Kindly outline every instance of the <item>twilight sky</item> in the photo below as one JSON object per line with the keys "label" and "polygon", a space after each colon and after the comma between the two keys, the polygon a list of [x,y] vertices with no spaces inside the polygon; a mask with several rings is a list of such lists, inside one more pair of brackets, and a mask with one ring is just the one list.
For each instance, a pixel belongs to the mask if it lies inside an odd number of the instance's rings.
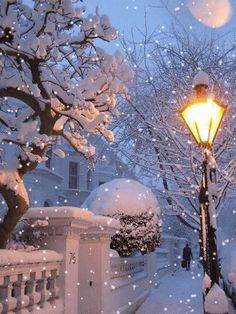
{"label": "twilight sky", "polygon": [[[188,28],[190,32],[194,32],[200,34],[212,32],[219,35],[223,35],[236,27],[236,0],[163,0],[166,5],[167,3],[170,9],[169,14],[162,6],[160,0],[83,0],[82,3],[77,0],[73,0],[77,5],[86,7],[86,14],[95,12],[97,5],[99,8],[99,13],[108,15],[113,25],[127,38],[130,36],[131,30],[137,27],[144,30],[144,21],[145,9],[147,14],[147,23],[149,31],[151,31],[157,27],[167,27],[173,20],[172,15],[176,15],[184,25]],[[109,44],[108,49],[115,49],[119,45],[117,41]],[[27,4],[32,5],[33,0],[23,0]],[[200,18],[204,23],[198,22]],[[218,27],[210,27],[209,25]]]}
{"label": "twilight sky", "polygon": [[[150,31],[156,27],[167,26],[171,21],[171,14],[178,15],[183,23],[188,27],[190,31],[194,31],[200,34],[204,32],[212,32],[221,35],[236,27],[236,0],[164,0],[170,7],[170,14],[168,14],[166,10],[162,8],[159,0],[84,0],[83,2],[87,9],[87,12],[94,12],[98,4],[100,13],[104,13],[109,15],[113,25],[122,33],[127,37],[130,33],[131,29],[138,25],[139,29],[144,27],[144,13],[146,8],[148,20],[148,27]],[[213,28],[203,24],[198,21],[199,18],[207,24],[220,26],[222,27]]]}

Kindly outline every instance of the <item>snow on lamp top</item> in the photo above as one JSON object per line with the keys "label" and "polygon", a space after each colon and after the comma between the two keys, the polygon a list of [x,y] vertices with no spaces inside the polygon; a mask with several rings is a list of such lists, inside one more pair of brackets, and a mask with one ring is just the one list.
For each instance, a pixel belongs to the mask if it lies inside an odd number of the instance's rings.
{"label": "snow on lamp top", "polygon": [[208,74],[203,71],[199,71],[195,76],[193,80],[193,84],[194,86],[195,87],[199,85],[204,85],[209,86],[209,78]]}
{"label": "snow on lamp top", "polygon": [[111,181],[101,185],[93,191],[85,201],[81,207],[87,208],[97,214],[103,215],[107,215],[111,216],[118,213],[125,213],[128,215],[138,215],[142,213],[147,212],[156,213],[158,216],[160,213],[159,205],[155,196],[150,189],[138,182],[134,180],[127,179],[121,178],[123,179],[115,179]]}

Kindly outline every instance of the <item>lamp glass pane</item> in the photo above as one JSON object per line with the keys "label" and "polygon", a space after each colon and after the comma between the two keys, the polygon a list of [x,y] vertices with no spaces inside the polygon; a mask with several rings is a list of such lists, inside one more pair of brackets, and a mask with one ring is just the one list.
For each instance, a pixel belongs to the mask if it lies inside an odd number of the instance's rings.
{"label": "lamp glass pane", "polygon": [[208,101],[203,102],[199,102],[191,103],[183,110],[182,115],[189,128],[193,135],[198,144],[212,144],[214,139],[220,123],[225,110],[225,108],[215,102],[211,99],[206,100]]}
{"label": "lamp glass pane", "polygon": [[216,103],[215,102],[213,106],[212,104],[212,124],[210,130],[209,139],[209,143],[212,144],[216,135],[217,131],[219,127],[223,116],[225,111],[225,108],[221,106]]}
{"label": "lamp glass pane", "polygon": [[181,114],[187,125],[195,139],[197,143],[200,143],[200,139],[198,131],[196,124],[194,110],[195,109],[193,105],[189,105],[183,110]]}

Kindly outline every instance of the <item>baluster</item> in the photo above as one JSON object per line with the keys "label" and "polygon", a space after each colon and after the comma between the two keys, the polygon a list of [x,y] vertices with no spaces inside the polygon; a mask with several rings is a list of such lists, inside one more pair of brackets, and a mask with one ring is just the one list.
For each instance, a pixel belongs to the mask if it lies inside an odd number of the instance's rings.
{"label": "baluster", "polygon": [[51,302],[54,298],[53,290],[54,288],[54,281],[52,271],[51,271],[47,277],[47,280],[46,291],[50,292],[49,293],[49,299],[47,299]]}
{"label": "baluster", "polygon": [[7,294],[5,300],[3,301],[4,305],[4,312],[9,312],[15,309],[17,305],[17,300],[14,295],[14,285],[17,280],[17,276],[15,275],[13,276],[6,276],[4,281],[4,285],[6,285],[7,289]]}
{"label": "baluster", "polygon": [[43,281],[42,277],[43,273],[41,270],[37,270],[36,273],[36,292],[40,294],[40,299],[37,303],[36,309],[39,310],[39,308],[43,306],[44,301],[43,286]]}
{"label": "baluster", "polygon": [[55,284],[54,282],[55,296],[57,298],[59,298],[59,295],[60,289],[58,285],[59,275],[59,269],[58,267],[55,271]]}
{"label": "baluster", "polygon": [[29,294],[29,300],[30,298],[29,305],[29,310],[33,312],[37,312],[36,311],[38,307],[38,303],[40,302],[41,298],[41,293],[36,291],[37,283],[36,278],[36,274],[35,272],[31,272],[30,275],[30,279],[26,284],[26,292],[28,296]]}
{"label": "baluster", "polygon": [[46,272],[45,270],[44,284],[44,288],[43,292],[44,290],[45,301],[48,301],[51,297],[52,294],[51,293],[49,289],[50,289],[50,282],[51,270],[47,270]]}
{"label": "baluster", "polygon": [[41,298],[39,304],[41,308],[43,308],[45,304],[46,301],[50,298],[50,294],[48,290],[47,289],[47,275],[48,271],[44,270],[41,273],[41,277],[38,281],[37,286],[37,291],[41,293]]}
{"label": "baluster", "polygon": [[29,274],[23,275],[24,274],[19,274],[17,277],[17,281],[14,285],[14,296],[16,297],[17,301],[17,305],[16,310],[18,311],[23,308],[27,307],[29,304],[29,296],[25,294],[25,284],[29,276]]}
{"label": "baluster", "polygon": [[[0,278],[0,313],[2,313],[4,308],[4,300],[6,299],[7,295],[7,286],[4,285],[4,282],[5,278],[6,277],[2,276]],[[0,270],[0,274],[1,272],[3,270]]]}
{"label": "baluster", "polygon": [[51,294],[50,300],[52,300],[56,299],[59,293],[59,288],[57,286],[57,276],[58,278],[57,271],[59,270],[55,269],[53,271],[52,269],[48,279],[48,289],[50,292],[50,296]]}

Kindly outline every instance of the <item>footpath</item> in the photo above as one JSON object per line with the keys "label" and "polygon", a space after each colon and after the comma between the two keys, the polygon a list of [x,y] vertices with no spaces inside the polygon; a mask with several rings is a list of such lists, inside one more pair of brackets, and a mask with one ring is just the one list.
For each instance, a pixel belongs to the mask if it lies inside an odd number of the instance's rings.
{"label": "footpath", "polygon": [[[202,287],[202,269],[197,267],[193,262],[193,266],[191,271],[187,271],[183,269],[178,269],[174,274],[167,275],[160,279],[160,283],[157,288],[153,288],[152,292],[148,298],[136,312],[135,314],[203,314]],[[229,299],[229,314],[236,314],[236,311],[233,307]]]}

